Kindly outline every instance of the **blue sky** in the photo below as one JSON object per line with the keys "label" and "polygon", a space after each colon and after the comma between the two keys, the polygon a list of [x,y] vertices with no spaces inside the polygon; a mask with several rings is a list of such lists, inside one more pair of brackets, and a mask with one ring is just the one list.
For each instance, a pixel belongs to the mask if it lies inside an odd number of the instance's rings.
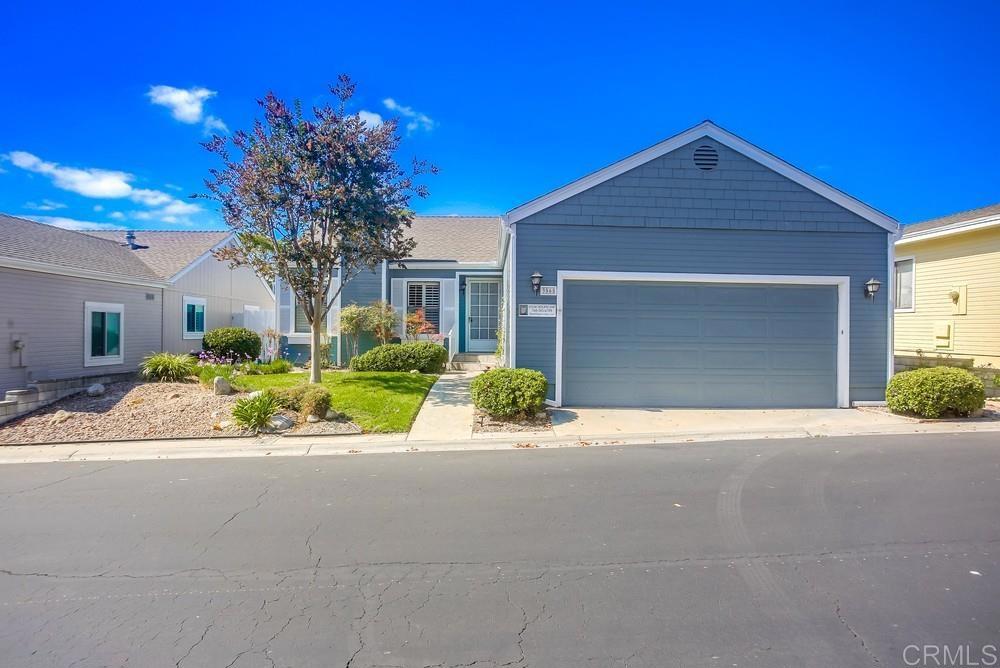
{"label": "blue sky", "polygon": [[17,2],[0,9],[0,38],[5,54],[0,76],[0,211],[74,225],[89,223],[141,229],[212,228],[221,224],[210,203],[192,203],[186,196],[199,191],[207,169],[217,163],[200,146],[206,127],[247,128],[259,111],[254,101],[268,90],[311,104],[326,101],[327,84],[346,71],[360,83],[356,110],[402,118],[405,137],[401,158],[416,155],[438,164],[441,174],[428,180],[432,196],[414,203],[418,213],[494,215],[708,118],[906,223],[1000,201],[1000,82],[995,37],[1000,20],[1000,2],[833,3],[825,9],[811,3],[527,3],[403,3],[273,3],[266,5],[173,2],[168,5]]}

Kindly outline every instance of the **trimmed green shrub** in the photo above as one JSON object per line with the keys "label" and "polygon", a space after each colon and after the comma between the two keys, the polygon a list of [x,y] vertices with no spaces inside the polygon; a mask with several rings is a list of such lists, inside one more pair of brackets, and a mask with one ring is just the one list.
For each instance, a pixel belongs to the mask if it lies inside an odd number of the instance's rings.
{"label": "trimmed green shrub", "polygon": [[529,369],[496,368],[485,372],[474,378],[471,384],[471,395],[475,406],[494,416],[505,417],[519,415],[530,416],[542,409],[547,392],[547,380],[541,372]]}
{"label": "trimmed green shrub", "polygon": [[260,355],[262,344],[260,336],[254,331],[241,327],[223,327],[206,332],[203,338],[203,348],[216,356],[230,358],[234,362],[249,361],[256,360]]}
{"label": "trimmed green shrub", "polygon": [[163,382],[175,382],[184,380],[196,373],[197,365],[195,358],[188,354],[174,354],[165,352],[148,355],[140,365],[142,375],[146,378]]}
{"label": "trimmed green shrub", "polygon": [[331,405],[331,392],[321,384],[303,384],[274,391],[274,395],[279,404],[283,408],[296,411],[304,416],[313,415],[320,417],[325,417]]}
{"label": "trimmed green shrub", "polygon": [[307,385],[307,389],[303,394],[301,398],[299,411],[304,416],[312,415],[324,419],[331,405],[331,393],[326,387],[317,384]]}
{"label": "trimmed green shrub", "polygon": [[945,415],[967,416],[985,406],[985,390],[984,383],[972,373],[963,369],[951,367],[931,367],[906,371],[895,375],[889,382],[886,393],[887,405],[892,412],[913,414],[926,418],[938,418]]}
{"label": "trimmed green shrub", "polygon": [[443,371],[448,355],[446,348],[438,344],[426,341],[388,344],[375,347],[361,355],[351,359],[349,368],[353,371],[400,371],[405,372],[416,370],[422,373],[439,373]]}
{"label": "trimmed green shrub", "polygon": [[257,396],[238,399],[232,411],[233,420],[239,427],[257,432],[261,431],[268,427],[270,420],[280,408],[279,402],[274,394],[266,391]]}

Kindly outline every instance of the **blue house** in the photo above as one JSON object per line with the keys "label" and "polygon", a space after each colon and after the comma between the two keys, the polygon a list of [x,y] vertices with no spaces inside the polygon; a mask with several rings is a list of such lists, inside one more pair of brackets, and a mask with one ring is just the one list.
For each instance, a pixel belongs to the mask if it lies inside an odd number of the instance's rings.
{"label": "blue house", "polygon": [[[405,267],[383,266],[348,283],[330,315],[331,357],[345,362],[350,348],[337,338],[337,311],[343,304],[388,300],[400,314],[422,308],[454,355],[494,351],[501,331],[500,364],[541,370],[549,380],[549,403],[560,406],[721,407],[849,407],[853,402],[881,401],[892,366],[893,241],[899,227],[895,220],[707,121],[497,217],[417,217],[411,230],[417,247]],[[304,318],[297,318],[286,289],[280,287],[279,322],[291,352],[308,343]]]}

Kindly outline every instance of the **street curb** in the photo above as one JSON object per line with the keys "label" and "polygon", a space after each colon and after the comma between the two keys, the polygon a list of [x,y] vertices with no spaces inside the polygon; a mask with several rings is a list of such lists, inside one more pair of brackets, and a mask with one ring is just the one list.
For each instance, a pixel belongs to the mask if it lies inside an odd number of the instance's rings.
{"label": "street curb", "polygon": [[405,441],[396,435],[374,436],[353,436],[347,435],[303,437],[291,441],[279,437],[230,439],[210,441],[177,440],[92,442],[45,445],[21,445],[0,447],[0,464],[106,461],[146,461],[150,460],[320,456],[369,454],[474,452],[478,451],[550,449],[572,447],[599,447],[633,445],[684,444],[691,443],[798,438],[815,439],[860,436],[887,436],[981,432],[1000,432],[1000,421],[978,423],[909,423],[870,429],[840,430],[833,429],[735,430],[633,434],[600,434],[567,437],[512,434],[508,439],[472,439],[457,441]]}

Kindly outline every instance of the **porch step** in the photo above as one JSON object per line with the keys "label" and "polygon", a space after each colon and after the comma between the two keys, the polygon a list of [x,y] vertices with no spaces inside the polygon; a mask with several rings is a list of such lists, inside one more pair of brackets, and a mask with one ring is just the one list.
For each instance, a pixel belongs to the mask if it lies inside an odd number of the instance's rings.
{"label": "porch step", "polygon": [[498,366],[498,362],[495,355],[486,353],[457,353],[449,365],[449,370],[454,371],[484,371]]}

